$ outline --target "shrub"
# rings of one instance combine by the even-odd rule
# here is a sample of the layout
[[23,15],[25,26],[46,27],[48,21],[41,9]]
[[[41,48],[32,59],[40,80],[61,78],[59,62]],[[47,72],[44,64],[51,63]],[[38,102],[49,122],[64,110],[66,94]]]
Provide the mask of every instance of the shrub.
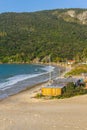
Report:
[[87,89],[84,89],[84,86],[78,86],[77,88],[73,82],[69,82],[71,83],[68,83],[66,87],[63,88],[63,94],[61,96],[57,96],[58,100],[60,98],[67,98],[72,97],[78,95],[80,95],[87,94]]
[[38,94],[34,97],[39,98],[45,97],[41,94],[41,93],[36,93]]

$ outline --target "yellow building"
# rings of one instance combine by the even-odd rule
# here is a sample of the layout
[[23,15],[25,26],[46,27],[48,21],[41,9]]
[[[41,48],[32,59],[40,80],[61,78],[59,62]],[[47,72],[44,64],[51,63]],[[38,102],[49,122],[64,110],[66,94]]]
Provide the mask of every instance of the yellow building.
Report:
[[64,85],[53,86],[49,85],[50,86],[46,86],[42,88],[42,95],[47,96],[57,96],[62,94],[62,90],[64,86]]

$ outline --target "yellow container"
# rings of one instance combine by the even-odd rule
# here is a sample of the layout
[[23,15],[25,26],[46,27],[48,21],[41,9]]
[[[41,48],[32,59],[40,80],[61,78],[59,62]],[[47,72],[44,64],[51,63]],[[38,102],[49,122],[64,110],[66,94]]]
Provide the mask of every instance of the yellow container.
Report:
[[57,96],[62,94],[62,88],[42,88],[42,95],[47,96]]
[[50,96],[52,92],[52,89],[50,88],[42,88],[42,95]]
[[62,88],[56,88],[56,91],[55,96],[63,94],[62,93]]
[[52,88],[52,96],[55,96],[56,94],[56,88]]

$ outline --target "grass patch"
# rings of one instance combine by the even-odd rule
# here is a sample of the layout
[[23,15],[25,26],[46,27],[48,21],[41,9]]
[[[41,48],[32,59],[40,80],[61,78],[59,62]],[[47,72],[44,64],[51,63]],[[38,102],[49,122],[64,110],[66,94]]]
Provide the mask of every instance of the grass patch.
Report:
[[35,97],[35,98],[39,98],[37,99],[44,97],[41,93],[37,93]]
[[77,66],[69,72],[65,74],[65,77],[70,76],[77,76],[82,74],[83,73],[87,73],[87,65],[79,65]]

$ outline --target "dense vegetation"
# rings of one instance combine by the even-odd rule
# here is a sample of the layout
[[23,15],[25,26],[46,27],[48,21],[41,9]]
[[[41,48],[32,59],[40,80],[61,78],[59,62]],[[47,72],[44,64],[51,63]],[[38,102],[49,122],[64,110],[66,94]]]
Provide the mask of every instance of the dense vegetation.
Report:
[[87,94],[87,88],[86,90],[84,86],[86,85],[78,86],[77,86],[72,82],[71,82],[67,84],[66,88],[63,93],[62,95],[56,97],[59,98],[67,98],[80,95]]
[[[77,61],[86,60],[87,58],[87,25],[80,24],[77,19],[77,21],[73,17],[73,23],[70,17],[65,17],[67,16],[62,14],[68,10],[64,9],[66,10],[59,9],[61,10],[55,10],[45,11],[30,13],[4,13],[0,14],[0,62],[6,63],[7,62],[29,62],[37,58],[40,62],[41,61],[47,56],[50,54],[52,58],[52,61],[65,61],[68,59],[76,59]],[[82,12],[85,10],[77,9],[73,9],[77,12],[76,13]],[[64,20],[66,18],[69,20]]]

